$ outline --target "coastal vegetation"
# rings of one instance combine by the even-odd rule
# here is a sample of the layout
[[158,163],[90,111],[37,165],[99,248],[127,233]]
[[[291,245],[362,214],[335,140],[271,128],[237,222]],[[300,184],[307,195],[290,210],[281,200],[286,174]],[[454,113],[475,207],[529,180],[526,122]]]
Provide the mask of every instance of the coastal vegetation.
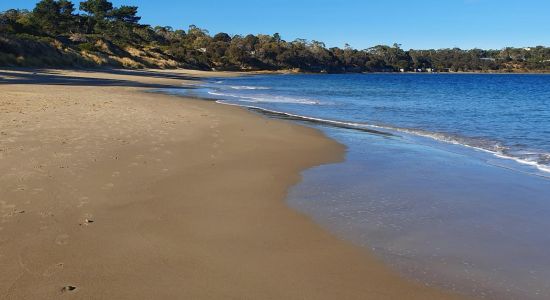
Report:
[[434,72],[550,72],[550,48],[541,46],[521,48],[506,48],[497,50],[467,49],[455,49],[404,50],[398,43],[391,46],[381,45],[359,50],[346,44],[343,48],[327,47],[323,42],[300,39],[285,42],[278,33],[271,35],[231,35],[227,33],[210,34],[207,30],[192,25],[186,30],[141,24],[137,6],[115,6],[107,0],[86,0],[76,4],[68,0],[40,0],[33,10],[11,9],[0,13],[0,66],[59,67],[85,67],[106,66],[132,68],[176,68],[180,67],[205,70],[234,70],[243,71],[268,70],[272,71],[285,70],[334,73],[351,72],[404,72],[409,71]]

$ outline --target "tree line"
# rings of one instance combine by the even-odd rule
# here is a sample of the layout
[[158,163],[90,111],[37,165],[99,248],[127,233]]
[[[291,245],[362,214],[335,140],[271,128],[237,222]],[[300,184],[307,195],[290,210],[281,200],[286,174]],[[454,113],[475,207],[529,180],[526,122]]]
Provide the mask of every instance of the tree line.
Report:
[[206,30],[192,25],[186,30],[141,24],[137,6],[123,6],[116,7],[108,0],[90,0],[79,2],[77,11],[75,4],[68,0],[40,0],[32,10],[11,9],[0,13],[0,65],[52,65],[61,64],[75,66],[108,65],[127,67],[184,67],[208,70],[296,70],[308,72],[325,72],[329,73],[356,72],[436,71],[445,72],[497,71],[502,72],[533,71],[550,71],[550,48],[541,46],[525,48],[506,48],[498,50],[485,50],[479,49],[463,50],[458,48],[421,50],[403,50],[399,44],[375,46],[367,49],[355,49],[346,44],[343,48],[326,46],[323,42],[300,39],[285,42],[278,33],[271,35],[231,35],[222,32],[212,35]]

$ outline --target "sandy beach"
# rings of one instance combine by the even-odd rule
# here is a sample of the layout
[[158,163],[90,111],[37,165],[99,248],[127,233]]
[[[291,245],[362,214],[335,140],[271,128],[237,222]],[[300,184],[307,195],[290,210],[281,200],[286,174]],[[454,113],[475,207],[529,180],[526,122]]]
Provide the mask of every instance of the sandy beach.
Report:
[[301,171],[320,164],[339,162],[344,159],[344,147],[313,129],[285,121],[265,118],[242,109],[198,100],[147,92],[151,89],[194,84],[204,76],[234,76],[229,73],[186,71],[113,71],[0,70],[0,299],[57,299],[61,296],[79,299],[455,299],[453,295],[406,280],[388,268],[366,251],[332,236],[306,217],[288,208],[284,201],[288,188],[299,181]]

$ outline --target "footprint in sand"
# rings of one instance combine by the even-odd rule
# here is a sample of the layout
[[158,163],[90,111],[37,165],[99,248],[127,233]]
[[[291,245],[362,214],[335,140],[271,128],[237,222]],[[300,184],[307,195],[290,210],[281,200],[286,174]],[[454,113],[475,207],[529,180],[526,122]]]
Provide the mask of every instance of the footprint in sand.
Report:
[[66,285],[68,286],[64,286],[61,290],[62,293],[73,292],[75,292],[77,289],[77,287],[72,285]]
[[81,226],[87,226],[95,222],[94,221],[92,214],[85,214],[83,218],[83,221],[78,224]]
[[57,236],[55,240],[55,243],[59,245],[64,245],[68,244],[69,236],[68,234],[61,234]]
[[14,192],[21,192],[26,190],[27,188],[28,187],[24,185],[21,185],[17,186],[17,188],[12,191]]

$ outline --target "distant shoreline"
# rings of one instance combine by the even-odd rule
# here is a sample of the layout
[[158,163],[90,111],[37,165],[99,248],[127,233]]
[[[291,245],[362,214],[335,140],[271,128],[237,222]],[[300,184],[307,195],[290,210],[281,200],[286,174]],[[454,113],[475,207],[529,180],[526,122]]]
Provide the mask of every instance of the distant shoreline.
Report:
[[550,70],[526,71],[468,71],[436,72],[419,72],[407,71],[403,72],[395,71],[391,71],[386,72],[380,71],[376,71],[368,72],[370,71],[360,72],[335,72],[331,73],[327,72],[314,72],[302,70],[290,69],[284,70],[243,70],[239,71],[207,70],[203,72],[221,72],[241,74],[245,75],[248,74],[256,74],[260,75],[265,74],[267,75],[272,74],[316,74],[320,75],[341,74],[534,74],[550,74]]
[[212,70],[197,70],[181,68],[168,69],[144,68],[134,69],[136,68],[125,68],[105,66],[87,67],[44,67],[40,68],[30,67],[20,67],[16,66],[2,67],[0,65],[0,70],[10,70],[28,72],[38,70],[46,70],[50,69],[54,70],[73,71],[79,71],[108,72],[114,70],[122,70],[130,72],[134,71],[136,72],[149,70],[161,72],[172,72],[187,71],[200,72],[203,74],[209,74],[215,77],[222,72],[226,76],[274,75],[333,75],[356,74],[362,74],[366,75],[371,74],[413,75],[440,75],[444,74],[455,75],[550,75],[550,71],[528,72],[521,71],[515,72],[501,72],[489,71],[485,72],[481,71],[477,72],[396,72],[348,72],[336,73],[314,72],[291,70],[266,70],[234,71]]

